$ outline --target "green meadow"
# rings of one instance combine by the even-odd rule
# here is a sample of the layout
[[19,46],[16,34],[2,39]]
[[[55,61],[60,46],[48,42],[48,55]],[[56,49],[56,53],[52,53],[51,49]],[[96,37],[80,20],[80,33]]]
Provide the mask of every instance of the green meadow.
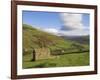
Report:
[[60,55],[59,58],[52,59],[38,60],[33,62],[32,60],[31,62],[32,56],[33,55],[29,54],[24,56],[23,59],[23,68],[36,68],[51,67],[64,67],[68,66],[66,67],[71,66],[84,66],[89,65],[89,53],[87,52],[83,53],[85,52],[81,53],[68,54]]
[[[69,40],[66,40],[61,37],[53,35],[52,35],[49,33],[44,32],[40,30],[36,29],[29,25],[23,24],[23,59],[22,61],[23,65],[22,65],[24,69],[29,68],[39,68],[54,67],[61,67],[76,66],[84,66],[89,65],[89,44],[81,44],[77,42]],[[40,47],[45,47],[49,49],[50,49],[51,53],[51,55],[57,56],[59,56],[51,59],[44,59],[40,60],[32,61],[32,50],[35,48],[42,48]],[[62,53],[57,53],[56,50],[64,51],[64,53],[60,52]]]

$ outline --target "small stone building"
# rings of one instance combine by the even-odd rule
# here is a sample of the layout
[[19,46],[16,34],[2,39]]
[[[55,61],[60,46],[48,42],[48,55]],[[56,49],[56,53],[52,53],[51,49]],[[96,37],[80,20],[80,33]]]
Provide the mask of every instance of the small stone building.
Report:
[[35,51],[35,60],[48,59],[54,58],[58,56],[54,56],[50,54],[50,49],[48,48],[36,48]]

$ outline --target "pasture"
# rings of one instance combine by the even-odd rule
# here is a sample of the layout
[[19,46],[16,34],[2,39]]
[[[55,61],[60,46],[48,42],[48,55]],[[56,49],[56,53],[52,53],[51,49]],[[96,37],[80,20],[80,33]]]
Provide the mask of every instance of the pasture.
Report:
[[55,67],[62,67],[77,66],[84,66],[89,65],[89,52],[83,52],[79,53],[71,53],[67,54],[59,55],[60,56],[52,59],[47,59],[41,60],[31,61],[32,57],[32,54],[28,54],[23,56],[23,67],[24,69],[29,68],[40,68]]

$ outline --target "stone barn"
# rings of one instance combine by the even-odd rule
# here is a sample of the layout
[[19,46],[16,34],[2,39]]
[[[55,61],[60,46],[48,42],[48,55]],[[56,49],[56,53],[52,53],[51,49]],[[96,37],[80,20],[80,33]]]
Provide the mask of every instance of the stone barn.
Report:
[[55,56],[51,55],[50,50],[49,48],[36,48],[35,50],[35,54],[33,58],[36,58],[34,60],[49,59],[56,58],[58,56]]

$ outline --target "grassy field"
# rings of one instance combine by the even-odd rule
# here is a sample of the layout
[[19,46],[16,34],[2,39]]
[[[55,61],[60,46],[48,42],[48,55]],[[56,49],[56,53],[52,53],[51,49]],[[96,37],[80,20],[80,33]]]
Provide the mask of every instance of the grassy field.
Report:
[[39,68],[54,67],[63,67],[67,66],[65,67],[72,66],[82,66],[89,65],[89,52],[84,52],[82,53],[75,53],[69,54],[59,55],[59,58],[50,59],[40,60],[35,61],[31,61],[32,57],[32,54],[28,54],[23,56],[23,68]]
[[[53,67],[57,67],[72,66],[82,66],[89,65],[89,46],[88,42],[87,44],[81,44],[74,41],[65,39],[59,36],[53,35],[49,33],[42,31],[31,26],[26,24],[23,24],[23,63],[22,61],[23,65],[23,68],[38,68]],[[51,59],[47,59],[32,61],[32,53],[33,49],[38,48],[44,48],[42,47],[49,48],[52,54],[56,54],[57,56],[59,55],[59,59],[58,57]],[[63,51],[62,50],[66,53],[63,54],[60,52],[56,52],[56,50],[57,50]],[[60,56],[59,54],[57,53],[60,53]],[[86,51],[88,52],[83,52]]]

